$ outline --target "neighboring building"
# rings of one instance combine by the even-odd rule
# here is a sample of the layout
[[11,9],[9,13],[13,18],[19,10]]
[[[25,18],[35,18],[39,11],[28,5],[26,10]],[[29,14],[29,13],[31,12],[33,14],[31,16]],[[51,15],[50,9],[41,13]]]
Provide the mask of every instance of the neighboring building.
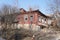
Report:
[[26,11],[22,8],[20,10],[20,13],[17,18],[18,22],[18,28],[22,27],[23,28],[33,30],[40,30],[40,28],[47,27],[49,27],[47,26],[51,24],[51,17],[45,15],[38,10],[34,10]]

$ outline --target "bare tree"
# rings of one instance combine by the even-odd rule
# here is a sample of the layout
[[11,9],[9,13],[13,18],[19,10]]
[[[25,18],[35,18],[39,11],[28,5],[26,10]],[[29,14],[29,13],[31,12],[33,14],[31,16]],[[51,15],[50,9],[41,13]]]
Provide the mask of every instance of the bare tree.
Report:
[[60,27],[60,0],[53,0],[53,2],[48,4],[50,5],[49,8],[50,12],[54,13],[53,14],[53,16],[51,16],[55,19],[53,20],[56,20],[56,25]]
[[14,21],[16,17],[15,13],[18,12],[18,8],[10,6],[11,5],[3,5],[2,9],[1,7],[2,16],[2,20],[1,23],[2,21],[6,29],[7,26],[11,26],[13,21]]

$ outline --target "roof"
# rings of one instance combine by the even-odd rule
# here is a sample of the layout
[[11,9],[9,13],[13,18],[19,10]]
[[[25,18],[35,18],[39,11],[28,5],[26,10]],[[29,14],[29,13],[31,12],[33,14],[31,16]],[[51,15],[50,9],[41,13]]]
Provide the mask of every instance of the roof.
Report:
[[49,17],[47,16],[40,11],[39,10],[35,10],[31,12],[38,12],[39,14],[40,15],[45,17]]
[[47,16],[38,10],[26,11],[24,11],[24,8],[23,10],[24,12],[20,12],[20,14],[25,14],[29,13],[27,14],[34,12],[38,12],[39,14],[40,15],[44,17],[49,18],[49,16]]

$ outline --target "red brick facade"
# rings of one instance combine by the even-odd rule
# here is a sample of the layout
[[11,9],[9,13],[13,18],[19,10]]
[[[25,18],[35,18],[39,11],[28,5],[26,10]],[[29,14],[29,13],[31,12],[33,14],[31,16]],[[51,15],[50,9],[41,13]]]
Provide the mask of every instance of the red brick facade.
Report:
[[[36,29],[36,27],[38,27],[37,29],[40,28],[40,27],[37,26],[39,26],[42,25],[43,20],[44,20],[45,24],[47,24],[47,20],[49,17],[43,14],[39,10],[26,11],[23,9],[20,10],[20,15],[18,15],[17,19],[19,22],[18,22],[20,24],[20,27],[23,27],[27,29],[30,29],[30,27],[34,30]],[[40,19],[41,21],[38,20]],[[39,17],[41,17],[39,18]],[[44,19],[42,20],[42,19]],[[41,19],[40,18],[41,18]],[[44,24],[44,23],[43,23]]]

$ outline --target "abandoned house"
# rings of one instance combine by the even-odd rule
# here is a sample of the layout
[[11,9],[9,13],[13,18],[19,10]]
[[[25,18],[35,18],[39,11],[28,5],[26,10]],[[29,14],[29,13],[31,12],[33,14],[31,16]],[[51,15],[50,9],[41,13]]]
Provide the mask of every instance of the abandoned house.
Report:
[[32,10],[30,9],[29,11],[25,11],[22,7],[20,10],[20,14],[17,16],[18,24],[19,29],[21,27],[26,29],[35,30],[39,30],[44,27],[48,27],[48,25],[50,25],[52,21],[51,22],[51,17],[45,15],[41,12],[38,10]]

